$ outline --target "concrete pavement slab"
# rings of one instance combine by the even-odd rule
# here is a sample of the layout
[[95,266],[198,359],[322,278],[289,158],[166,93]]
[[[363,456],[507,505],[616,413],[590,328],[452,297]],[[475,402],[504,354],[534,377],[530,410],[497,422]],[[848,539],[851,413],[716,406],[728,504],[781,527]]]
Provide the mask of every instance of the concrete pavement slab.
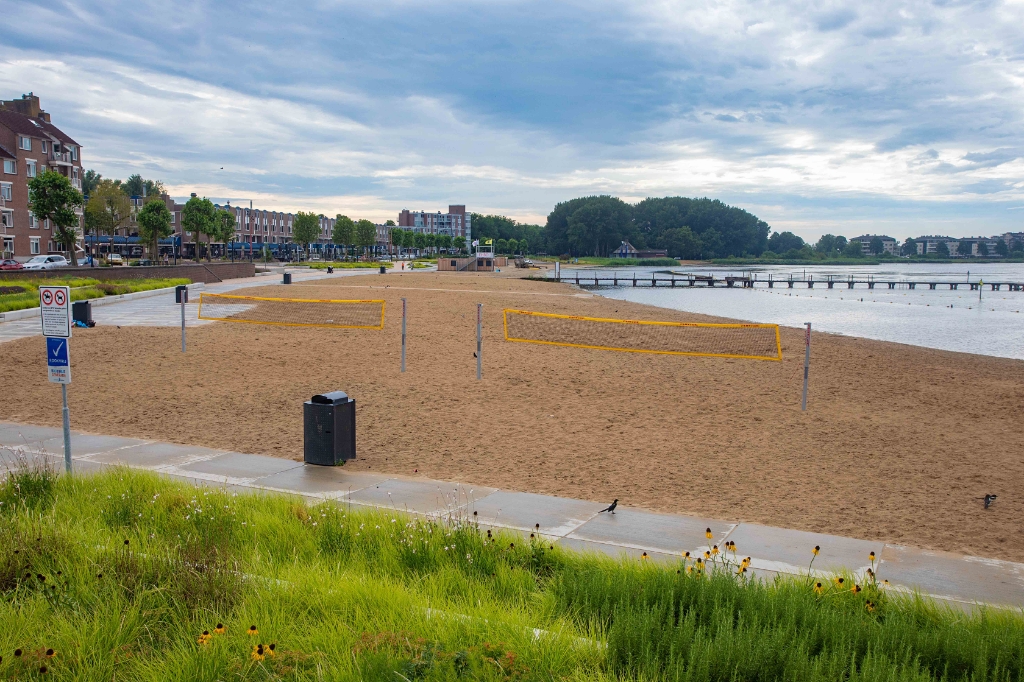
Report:
[[813,556],[813,547],[820,546],[820,552],[813,564],[814,571],[835,571],[848,570],[857,574],[870,566],[869,553],[873,551],[881,558],[883,543],[801,531],[764,526],[750,523],[741,523],[725,539],[736,542],[738,556],[752,556],[754,568],[766,569],[793,574],[805,574]]
[[[146,444],[145,440],[118,437],[76,433],[72,432],[71,437],[72,454],[74,458],[105,453],[122,448]],[[56,437],[33,443],[31,447],[63,456],[63,434]]]
[[977,602],[1024,607],[1024,565],[1015,563],[978,557],[970,557],[941,552],[887,544],[882,553],[883,563],[878,572],[879,579],[887,579],[894,585],[907,587],[930,595],[971,602]]
[[254,484],[262,487],[292,491],[302,494],[314,495],[327,498],[338,498],[368,487],[377,485],[392,478],[386,475],[347,470],[343,467],[320,466],[304,464],[287,470],[258,479]]
[[196,473],[206,474],[233,479],[252,481],[267,476],[303,466],[302,462],[266,456],[216,451],[209,451],[215,453],[221,453],[211,458],[179,465],[174,473],[185,475]]
[[199,457],[211,457],[224,452],[198,446],[191,446],[157,442],[145,442],[141,444],[91,455],[87,458],[92,461],[108,464],[118,464],[149,469],[170,466],[181,465]]
[[264,491],[256,487],[238,485],[200,478],[170,473],[159,472],[159,476],[178,482],[187,483],[191,485],[217,489],[228,493],[249,494],[258,494]]
[[615,558],[624,558],[642,560],[645,553],[647,560],[662,564],[681,563],[682,559],[680,555],[675,554],[644,550],[636,548],[602,542],[595,542],[579,539],[569,536],[558,540],[556,546],[579,552],[603,554]]
[[62,429],[58,427],[50,427],[20,424],[0,423],[0,445],[15,446],[25,445],[63,435]]
[[468,514],[470,508],[480,503],[479,499],[492,493],[494,489],[481,486],[469,486],[426,479],[413,479],[396,477],[367,487],[348,495],[344,499],[356,504],[375,506],[403,511],[409,511],[424,514],[435,514],[454,513],[462,509]]
[[716,544],[735,527],[734,523],[684,516],[648,512],[619,507],[614,514],[608,513],[599,514],[569,534],[568,538],[608,543],[649,551],[679,555],[687,551],[696,554],[707,547],[706,529],[711,528],[714,539],[711,544]]
[[498,491],[479,500],[475,506],[481,523],[533,531],[539,523],[541,533],[562,537],[573,531],[591,519],[605,505],[589,502],[529,493]]

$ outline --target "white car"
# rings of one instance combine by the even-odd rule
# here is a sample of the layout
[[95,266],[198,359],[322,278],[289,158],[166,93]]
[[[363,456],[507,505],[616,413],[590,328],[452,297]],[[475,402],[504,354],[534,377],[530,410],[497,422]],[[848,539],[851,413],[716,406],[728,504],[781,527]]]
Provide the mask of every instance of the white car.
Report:
[[59,268],[68,267],[69,263],[65,257],[61,255],[40,255],[32,258],[23,264],[24,270],[45,270]]

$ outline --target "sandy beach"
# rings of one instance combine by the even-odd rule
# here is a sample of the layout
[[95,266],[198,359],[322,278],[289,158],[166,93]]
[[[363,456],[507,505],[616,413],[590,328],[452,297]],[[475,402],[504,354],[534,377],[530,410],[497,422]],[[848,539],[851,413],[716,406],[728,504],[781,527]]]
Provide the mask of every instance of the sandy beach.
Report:
[[[491,274],[413,273],[348,277],[305,285],[253,287],[243,293],[308,298],[385,298],[388,308],[383,331],[275,327],[217,322],[189,330],[188,354],[180,353],[178,329],[142,327],[75,329],[72,344],[74,382],[69,389],[73,428],[90,432],[148,438],[301,459],[303,402],[319,391],[346,390],[358,403],[358,459],[345,466],[573,497],[667,511],[764,523],[1024,562],[1024,417],[1024,362],[822,334],[814,335],[809,410],[800,412],[804,331],[783,329],[783,362],[636,354],[504,342],[501,310],[511,308],[602,317],[691,321],[721,320],[607,299],[564,285],[515,279],[522,273]],[[3,344],[4,420],[60,426],[60,390],[47,382],[41,336]],[[484,303],[483,381],[475,381],[475,304]],[[401,296],[408,299],[408,372],[399,373]],[[998,503],[986,512],[979,497],[998,493]]]

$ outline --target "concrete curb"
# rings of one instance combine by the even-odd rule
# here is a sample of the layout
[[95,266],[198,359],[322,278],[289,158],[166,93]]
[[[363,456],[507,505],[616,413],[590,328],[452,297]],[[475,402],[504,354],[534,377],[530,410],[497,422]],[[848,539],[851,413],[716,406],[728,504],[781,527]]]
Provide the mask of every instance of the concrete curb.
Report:
[[[151,297],[169,293],[173,294],[175,290],[174,286],[163,288],[93,299],[89,299],[94,307],[132,300]],[[39,317],[39,308],[37,307],[3,313],[0,313],[0,322],[4,322],[35,317]],[[202,289],[205,287],[204,283],[193,283],[188,285],[189,291]]]

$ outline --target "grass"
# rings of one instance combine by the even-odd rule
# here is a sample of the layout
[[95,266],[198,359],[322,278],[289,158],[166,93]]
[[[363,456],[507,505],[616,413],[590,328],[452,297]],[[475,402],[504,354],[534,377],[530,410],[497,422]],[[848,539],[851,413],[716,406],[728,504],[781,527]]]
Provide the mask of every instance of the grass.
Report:
[[336,502],[312,505],[288,496],[239,494],[176,483],[145,472],[114,470],[95,476],[64,477],[39,468],[9,476],[0,487],[0,678],[26,680],[45,676],[58,680],[457,680],[1021,680],[1024,663],[1024,617],[994,609],[970,616],[912,598],[828,586],[819,594],[804,580],[764,583],[725,571],[703,574],[690,562],[669,566],[634,560],[617,561],[562,551],[541,540],[489,534],[466,518],[431,522],[388,511],[356,511]]
[[309,262],[305,264],[312,269],[325,269],[329,266],[338,269],[344,269],[367,268],[376,269],[383,265],[387,268],[393,267],[393,263],[389,262],[372,262],[350,261],[343,261],[341,262]]
[[71,287],[71,300],[76,301],[170,287],[183,284],[190,284],[191,280],[184,278],[176,278],[102,281],[89,278],[64,277],[60,278],[33,280],[0,280],[0,312],[6,312],[37,307],[39,303],[38,287],[48,285],[61,285]]
[[[619,258],[579,257],[566,265],[574,265],[576,260],[581,265],[594,265],[604,267],[643,267],[647,266],[660,267],[674,267],[680,265],[678,260],[670,258],[637,259]],[[554,262],[555,258],[542,258],[538,257],[534,260]]]

